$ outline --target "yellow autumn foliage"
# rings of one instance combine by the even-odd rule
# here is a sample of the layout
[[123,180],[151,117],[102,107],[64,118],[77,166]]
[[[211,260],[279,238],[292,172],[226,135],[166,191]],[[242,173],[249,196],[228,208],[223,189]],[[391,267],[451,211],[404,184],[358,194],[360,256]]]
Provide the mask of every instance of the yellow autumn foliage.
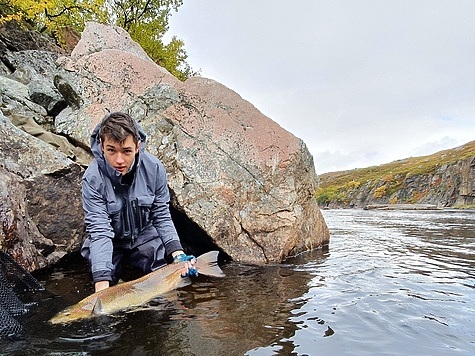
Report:
[[384,197],[386,193],[387,187],[386,185],[383,185],[379,187],[374,189],[373,197],[376,198],[380,198]]
[[147,53],[156,63],[166,68],[170,73],[183,80],[196,74],[186,62],[187,56],[183,42],[174,36],[168,44],[164,44],[162,39],[168,28],[168,23],[172,10],[177,11],[182,4],[184,0],[6,0],[0,7],[0,24],[13,20],[17,21],[55,38],[60,45],[60,33],[63,28],[71,28],[81,33],[87,21],[93,21],[104,24],[119,26],[126,30],[131,36]]

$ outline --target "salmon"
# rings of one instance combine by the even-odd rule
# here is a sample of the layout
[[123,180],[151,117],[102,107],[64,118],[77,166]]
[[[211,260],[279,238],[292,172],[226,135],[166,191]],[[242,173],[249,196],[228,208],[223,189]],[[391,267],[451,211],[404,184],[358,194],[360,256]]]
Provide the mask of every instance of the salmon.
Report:
[[[191,284],[190,278],[180,276],[186,262],[180,262],[167,265],[137,279],[128,282],[124,282],[99,291],[85,298],[76,304],[69,307],[61,311],[48,321],[53,324],[67,323],[82,319],[92,318],[96,316],[113,314],[119,311],[129,309],[143,305],[151,300],[172,290]],[[199,274],[215,277],[225,277],[224,273],[218,265],[217,261],[218,251],[210,251],[198,257],[194,266],[198,271]]]

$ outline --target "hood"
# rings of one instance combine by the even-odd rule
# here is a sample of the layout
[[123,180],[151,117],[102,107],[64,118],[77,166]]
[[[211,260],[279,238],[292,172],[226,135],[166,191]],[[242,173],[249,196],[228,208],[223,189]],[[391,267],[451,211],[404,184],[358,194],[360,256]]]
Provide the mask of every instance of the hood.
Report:
[[[121,177],[121,173],[115,170],[106,160],[102,150],[100,141],[99,132],[100,127],[102,120],[96,126],[92,133],[90,138],[90,142],[91,150],[95,159],[97,160],[99,168],[103,170],[111,178],[115,177],[118,179]],[[137,129],[139,134],[140,140],[140,147],[138,157],[136,155],[136,159],[140,159],[141,155],[140,154],[145,150],[146,144],[146,136],[139,124],[134,120]]]

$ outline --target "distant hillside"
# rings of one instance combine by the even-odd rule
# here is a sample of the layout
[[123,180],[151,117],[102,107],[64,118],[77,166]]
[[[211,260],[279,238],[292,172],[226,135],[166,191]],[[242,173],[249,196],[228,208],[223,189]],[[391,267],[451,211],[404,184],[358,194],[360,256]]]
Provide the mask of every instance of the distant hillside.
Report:
[[352,170],[326,173],[319,176],[320,181],[316,197],[318,204],[322,207],[348,207],[363,208],[369,205],[382,204],[431,204],[440,207],[459,207],[472,206],[475,202],[475,140],[462,146],[441,151],[431,155],[418,157],[413,157],[377,166]]

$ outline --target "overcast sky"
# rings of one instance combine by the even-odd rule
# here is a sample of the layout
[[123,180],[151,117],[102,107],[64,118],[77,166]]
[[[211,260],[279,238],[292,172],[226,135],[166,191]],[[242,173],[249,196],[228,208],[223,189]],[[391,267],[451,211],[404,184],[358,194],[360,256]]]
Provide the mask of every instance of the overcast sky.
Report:
[[204,77],[214,79],[235,91],[284,128],[303,140],[314,158],[317,173],[367,167],[413,156],[419,156],[458,146],[475,139],[475,0],[325,0],[185,0],[178,12],[172,15],[169,33],[183,39],[188,56],[187,62]]

